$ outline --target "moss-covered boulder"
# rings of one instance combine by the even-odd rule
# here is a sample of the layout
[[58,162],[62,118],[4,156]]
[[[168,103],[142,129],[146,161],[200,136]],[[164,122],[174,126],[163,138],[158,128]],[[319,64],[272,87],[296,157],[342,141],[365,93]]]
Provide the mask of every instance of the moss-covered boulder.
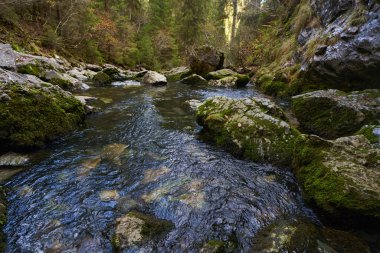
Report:
[[190,61],[190,66],[193,73],[200,75],[204,77],[210,72],[218,70],[222,68],[223,68],[224,62],[224,54],[209,46],[203,46],[205,47],[197,48],[191,56]]
[[357,237],[346,232],[320,227],[303,218],[295,218],[293,219],[281,220],[274,223],[260,231],[254,240],[253,246],[250,252],[270,253],[287,252],[299,252],[318,253],[322,252],[329,253],[369,253],[370,251],[368,245],[363,241]]
[[201,76],[196,74],[192,74],[192,75],[186,77],[181,80],[180,82],[185,84],[194,85],[202,85],[207,84],[207,80],[205,79]]
[[238,80],[239,79],[233,76],[229,76],[224,78],[216,80],[211,80],[207,83],[211,86],[220,87],[229,87],[227,88],[237,87]]
[[98,86],[107,86],[111,84],[112,82],[112,78],[107,74],[101,71],[94,75],[92,81],[93,85]]
[[181,66],[183,67],[177,67],[163,73],[169,82],[175,82],[179,81],[188,76],[192,73],[190,68],[185,66]]
[[70,93],[64,91],[57,86],[45,83],[38,79],[0,69],[0,150],[25,149],[23,148],[39,147],[58,136],[72,130],[83,121],[85,114],[84,106]]
[[369,90],[358,92],[347,93],[336,90],[322,90],[296,96],[292,98],[292,107],[296,116],[300,123],[302,129],[309,133],[313,133],[325,138],[333,138],[350,135],[359,130],[364,124],[375,124],[379,122],[380,116],[380,90]]
[[296,146],[294,160],[294,168],[297,178],[300,183],[307,201],[314,204],[332,217],[346,217],[350,218],[359,217],[380,219],[380,149],[372,144],[362,135],[357,136],[343,137],[332,141],[328,141],[315,136],[302,136]]
[[122,217],[117,219],[116,223],[116,227],[115,234],[113,238],[113,245],[116,252],[120,252],[127,249],[132,247],[138,245],[151,241],[166,235],[174,226],[170,221],[159,219],[151,215],[144,214],[136,211],[131,211],[126,215]]
[[[235,78],[236,79],[235,84],[240,87],[248,84],[250,80],[249,76],[237,73],[234,71],[230,69],[222,69],[220,70],[208,73],[206,77],[209,80],[226,80],[219,83],[233,83],[230,81],[231,82],[227,82],[227,80],[232,80],[232,78]],[[216,85],[219,86],[223,86],[221,85]],[[218,82],[214,82],[212,83],[216,83]],[[228,78],[230,79],[225,79]]]
[[214,141],[218,145],[226,148],[234,153],[234,154],[248,158],[258,162],[268,162],[280,165],[289,165],[292,160],[294,145],[300,133],[289,125],[282,110],[271,101],[263,98],[241,99],[232,99],[224,97],[215,97],[207,100],[197,109],[197,122],[204,127],[204,135]]

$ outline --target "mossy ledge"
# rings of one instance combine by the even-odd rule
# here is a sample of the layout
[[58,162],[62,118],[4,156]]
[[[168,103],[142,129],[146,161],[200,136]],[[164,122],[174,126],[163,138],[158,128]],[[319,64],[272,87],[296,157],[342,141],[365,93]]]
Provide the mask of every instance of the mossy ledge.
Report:
[[85,112],[84,107],[75,97],[56,86],[45,83],[36,84],[4,83],[0,83],[0,89],[3,99],[0,103],[0,151],[27,149],[44,146],[44,144],[65,133],[72,130],[84,120]]

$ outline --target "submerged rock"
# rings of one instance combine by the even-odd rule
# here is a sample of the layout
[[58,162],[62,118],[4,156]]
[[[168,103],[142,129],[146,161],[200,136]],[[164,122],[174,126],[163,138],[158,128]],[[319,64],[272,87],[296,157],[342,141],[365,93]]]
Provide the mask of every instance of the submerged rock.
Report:
[[29,161],[29,157],[28,156],[15,153],[6,153],[8,154],[1,155],[0,158],[0,167],[3,166],[22,166],[26,165]]
[[130,211],[127,215],[117,219],[116,224],[116,228],[115,235],[113,239],[113,245],[116,251],[120,251],[125,250],[134,246],[142,244],[156,239],[166,235],[173,227],[173,225],[170,221],[162,220],[150,215],[148,215],[134,211]]
[[201,76],[196,74],[193,74],[181,80],[180,82],[185,84],[194,85],[202,85],[207,84],[207,80],[205,79]]
[[181,67],[174,68],[170,70],[163,73],[166,77],[168,81],[173,82],[179,81],[184,78],[190,75],[191,75],[191,70],[189,67],[183,66]]
[[325,138],[334,138],[352,134],[359,130],[364,124],[375,124],[379,122],[380,118],[380,90],[369,90],[358,92],[347,93],[336,90],[321,90],[300,95],[292,98],[293,110],[303,129],[311,133],[319,135]]
[[165,85],[167,84],[167,80],[165,76],[154,71],[149,71],[144,75],[143,79],[143,83],[153,85]]
[[223,67],[224,63],[224,55],[223,53],[218,51],[213,48],[208,46],[204,46],[195,50],[195,52],[191,55],[190,64],[190,65],[192,72],[202,76],[205,76],[210,72],[221,69]]
[[342,253],[350,252],[353,253],[370,253],[369,248],[367,244],[358,238],[345,232],[320,227],[304,219],[301,218],[297,219],[291,219],[278,221],[264,229],[260,231],[254,240],[253,247],[250,252],[270,253],[289,252]]
[[298,179],[304,191],[304,195],[308,201],[314,203],[320,208],[333,217],[341,216],[350,218],[355,217],[369,217],[380,218],[380,149],[370,144],[368,140],[362,135],[339,138],[333,141],[328,141],[315,136],[304,136],[297,145],[294,162],[294,168]]
[[245,99],[232,99],[224,97],[215,97],[207,100],[197,109],[197,120],[199,124],[203,126],[207,137],[210,137],[217,145],[225,147],[235,153],[251,159],[258,162],[269,162],[281,165],[288,165],[291,163],[294,145],[300,133],[289,125],[284,114],[280,108],[268,99],[259,98]]
[[45,83],[34,77],[11,72],[0,69],[0,97],[7,97],[7,99],[0,101],[0,150],[6,150],[40,147],[52,139],[73,129],[84,120],[85,113],[84,106],[70,93],[64,91],[57,86]]

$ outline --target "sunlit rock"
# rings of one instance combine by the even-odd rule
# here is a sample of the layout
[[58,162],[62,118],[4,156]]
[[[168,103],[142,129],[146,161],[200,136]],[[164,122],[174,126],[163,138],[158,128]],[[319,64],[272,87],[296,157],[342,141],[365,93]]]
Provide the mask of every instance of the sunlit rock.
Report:
[[120,196],[119,195],[118,191],[114,190],[104,190],[99,193],[99,196],[102,201],[110,201],[119,199]]
[[140,244],[154,240],[163,236],[169,232],[173,228],[173,224],[169,221],[159,219],[151,215],[148,215],[133,211],[126,215],[116,220],[116,226],[115,235],[113,239],[113,245],[115,249],[121,251]]
[[170,172],[170,169],[166,167],[163,167],[159,169],[150,169],[145,172],[144,178],[142,182],[144,183],[148,183],[153,182],[158,180],[158,178]]
[[8,154],[1,155],[0,158],[0,166],[22,166],[26,165],[29,161],[30,158],[28,156],[15,153],[6,153]]

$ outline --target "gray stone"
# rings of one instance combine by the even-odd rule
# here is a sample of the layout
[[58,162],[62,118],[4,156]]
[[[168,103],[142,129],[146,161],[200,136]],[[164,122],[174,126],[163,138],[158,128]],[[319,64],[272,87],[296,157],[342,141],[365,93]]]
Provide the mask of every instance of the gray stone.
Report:
[[16,59],[16,55],[11,46],[12,45],[6,44],[1,44],[0,42],[0,68],[2,68],[10,70],[14,70],[16,66],[15,63]]

